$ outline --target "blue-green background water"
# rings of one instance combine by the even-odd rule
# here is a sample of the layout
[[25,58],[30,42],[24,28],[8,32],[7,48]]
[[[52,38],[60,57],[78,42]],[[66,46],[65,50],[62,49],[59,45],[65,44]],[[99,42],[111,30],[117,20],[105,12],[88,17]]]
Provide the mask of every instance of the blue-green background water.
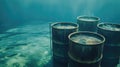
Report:
[[[51,55],[48,53],[51,53],[50,49],[51,47],[50,42],[50,38],[49,23],[52,22],[76,22],[76,17],[81,15],[96,16],[100,18],[102,23],[103,22],[120,23],[120,0],[0,0],[0,67],[14,67],[12,66],[20,67],[24,67],[22,66],[29,67],[44,67],[44,65],[48,62],[50,62]],[[17,61],[18,59],[19,61],[19,62]]]
[[29,23],[29,21],[38,20],[46,21],[49,22],[54,21],[52,22],[61,21],[68,21],[74,22],[76,21],[76,17],[80,15],[82,15],[97,16],[101,18],[101,21],[117,22],[118,24],[120,21],[120,6],[119,8],[120,1],[118,0],[87,0],[0,0],[0,26],[5,27],[6,29],[6,25],[8,27],[19,25],[21,25],[27,23]]

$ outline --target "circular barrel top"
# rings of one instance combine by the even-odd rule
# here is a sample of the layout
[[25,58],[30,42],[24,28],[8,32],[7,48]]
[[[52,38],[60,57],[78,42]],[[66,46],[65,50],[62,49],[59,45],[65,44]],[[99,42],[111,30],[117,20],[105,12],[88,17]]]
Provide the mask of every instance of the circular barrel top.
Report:
[[96,22],[94,21],[99,21],[100,19],[101,18],[90,16],[79,16],[78,15],[77,20],[84,21],[94,22],[92,21]]
[[115,32],[119,31],[120,33],[120,24],[107,23],[100,23],[96,26],[99,28],[107,31],[117,31]]
[[83,32],[75,32],[69,35],[69,39],[73,42],[78,44],[87,45],[97,45],[103,43],[105,40],[105,38],[101,35],[97,33],[85,31],[81,31]]
[[64,22],[55,22],[57,23],[53,23],[52,26],[53,28],[58,29],[74,29],[78,28],[78,25],[76,23]]

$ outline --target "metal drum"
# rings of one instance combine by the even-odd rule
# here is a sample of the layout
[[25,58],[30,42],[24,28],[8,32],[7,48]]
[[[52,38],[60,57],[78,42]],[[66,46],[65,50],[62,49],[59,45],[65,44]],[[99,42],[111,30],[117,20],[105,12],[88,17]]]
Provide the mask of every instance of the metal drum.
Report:
[[86,64],[90,64],[95,63],[100,61],[103,53],[103,48],[105,40],[104,36],[101,35],[93,32],[83,31],[79,32],[75,32],[70,34],[69,37],[70,42],[69,43],[70,47],[69,45],[69,50],[68,54],[71,59],[79,63]]
[[52,26],[52,43],[53,55],[53,59],[59,62],[66,63],[69,61],[67,60],[68,58],[68,46],[69,42],[68,35],[73,32],[76,32],[78,29],[78,25],[75,23],[61,22],[57,22],[59,23],[54,23],[50,26]]
[[96,33],[85,31],[81,31],[83,32],[75,32],[70,34],[69,36],[70,44],[70,49],[69,47],[70,50],[69,51],[70,55],[74,57],[75,59],[83,62],[92,61],[96,60],[100,58],[103,52],[103,47],[104,45],[103,44],[105,40],[105,38],[101,35]]
[[100,18],[96,17],[88,16],[78,16],[77,18],[77,22],[79,25],[79,31],[89,31],[96,32],[97,26],[98,22],[99,24]]
[[106,40],[104,48],[104,55],[102,63],[104,67],[105,63],[107,65],[109,62],[109,66],[113,66],[113,64],[111,64],[113,61],[115,67],[117,63],[118,64],[119,59],[115,59],[118,58],[120,55],[120,24],[106,23],[100,23],[97,25],[98,31],[97,32],[103,35],[104,37],[105,35]]
[[106,42],[104,43],[109,44],[112,46],[120,46],[119,43],[120,45],[120,24],[106,23],[99,23],[97,26],[98,29],[97,32],[103,35],[104,37],[105,35],[106,41]]

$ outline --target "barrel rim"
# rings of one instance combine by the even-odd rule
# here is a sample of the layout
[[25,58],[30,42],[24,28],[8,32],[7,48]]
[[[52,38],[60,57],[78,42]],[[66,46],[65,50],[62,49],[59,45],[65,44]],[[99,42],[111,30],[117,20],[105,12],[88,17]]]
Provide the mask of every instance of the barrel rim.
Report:
[[120,32],[120,31],[114,30],[110,30],[102,28],[101,29],[100,25],[108,24],[106,25],[115,25],[120,26],[120,24],[116,23],[112,23],[108,22],[105,23],[101,22],[103,23],[98,23],[97,26],[97,28],[103,30],[111,32]]
[[[55,29],[61,30],[63,30],[55,27],[54,26],[54,25],[59,24],[74,24],[74,27],[76,28],[70,28],[72,29],[76,29],[80,26],[76,23],[70,22],[55,22],[51,24],[51,27]],[[70,29],[65,29],[68,30]]]
[[84,21],[84,20],[80,20],[80,18],[94,18],[96,20],[92,21],[88,21],[86,20],[88,22],[93,22],[100,21],[100,18],[95,16],[79,16],[78,15],[77,20]]
[[[94,46],[102,44],[105,42],[105,37],[104,36],[100,34],[95,32],[85,31],[77,31],[79,32],[74,32],[70,34],[69,34],[68,38],[69,40],[77,45],[88,46]],[[85,44],[74,42],[71,38],[71,36],[76,34],[77,33],[90,33],[100,36],[103,40],[102,39],[100,43],[90,44],[85,45]]]

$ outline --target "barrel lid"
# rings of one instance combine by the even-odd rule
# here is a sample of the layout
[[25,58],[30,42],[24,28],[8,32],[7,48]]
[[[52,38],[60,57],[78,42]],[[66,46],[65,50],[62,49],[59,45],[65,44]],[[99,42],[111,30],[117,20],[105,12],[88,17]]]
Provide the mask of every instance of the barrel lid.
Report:
[[90,22],[95,22],[100,20],[100,18],[93,16],[79,16],[78,15],[77,20]]
[[77,23],[69,22],[56,22],[51,24],[52,28],[59,29],[77,29],[78,28],[78,24]]
[[97,45],[101,44],[105,42],[105,37],[99,34],[94,32],[85,31],[81,31],[79,32],[75,32],[71,33],[68,37],[70,41],[75,42],[73,43],[78,44],[84,45],[87,46],[85,45],[90,46]]
[[97,26],[98,28],[106,31],[115,32],[120,32],[120,24],[115,23],[111,23],[107,22],[108,23],[99,23]]

